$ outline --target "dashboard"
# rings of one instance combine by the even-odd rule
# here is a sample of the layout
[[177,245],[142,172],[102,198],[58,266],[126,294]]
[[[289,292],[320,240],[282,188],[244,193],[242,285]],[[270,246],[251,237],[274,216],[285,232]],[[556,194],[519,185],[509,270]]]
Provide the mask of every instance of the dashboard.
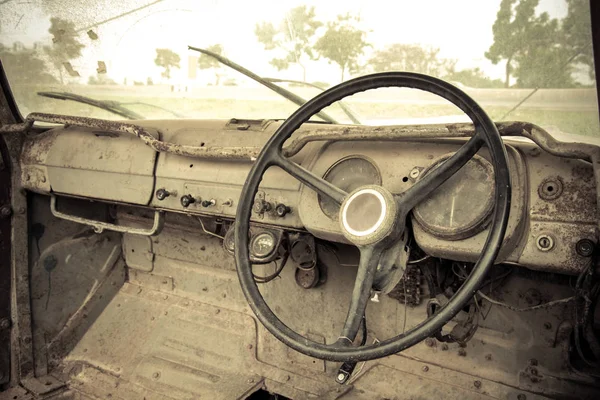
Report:
[[[79,197],[164,211],[231,220],[235,217],[240,193],[253,160],[194,158],[155,151],[134,136],[71,125],[57,128],[28,137],[21,156],[22,184],[24,188],[40,193]],[[590,259],[578,253],[578,246],[585,240],[594,240],[597,227],[596,186],[592,164],[584,160],[556,157],[531,142],[519,139],[506,139],[512,189],[511,209],[507,232],[497,262],[512,262],[533,269],[572,274],[578,274]],[[382,185],[394,194],[402,193],[439,165],[466,141],[461,138],[428,138],[406,141],[345,141],[341,126],[312,123],[303,126],[290,140],[301,136],[312,129],[339,133],[339,140],[310,142],[292,157],[293,161],[346,191],[368,184]],[[411,218],[414,237],[419,247],[429,255],[467,262],[475,262],[485,242],[494,202],[493,168],[484,146],[476,156],[413,211]],[[337,206],[317,194],[277,167],[271,167],[263,178],[253,206],[253,224],[295,232],[306,231],[323,240],[346,242],[339,227]],[[206,121],[179,120],[175,121],[143,121],[144,125],[153,136],[167,142],[203,147],[218,146],[262,147],[281,124],[277,121],[210,120]]]

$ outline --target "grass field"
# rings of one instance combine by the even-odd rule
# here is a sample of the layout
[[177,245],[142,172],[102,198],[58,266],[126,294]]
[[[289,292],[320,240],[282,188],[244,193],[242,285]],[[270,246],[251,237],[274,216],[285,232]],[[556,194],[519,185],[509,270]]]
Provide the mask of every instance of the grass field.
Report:
[[[297,106],[290,102],[271,95],[264,96],[262,91],[255,99],[242,96],[238,98],[221,98],[193,97],[193,95],[167,92],[162,96],[152,92],[145,93],[141,99],[135,89],[105,90],[82,85],[75,93],[92,97],[96,99],[111,100],[126,103],[140,101],[173,110],[189,118],[213,118],[218,119],[241,118],[270,118],[283,119],[295,111]],[[534,123],[548,129],[557,129],[566,133],[600,137],[600,124],[597,110],[591,100],[581,104],[563,101],[562,103],[534,104],[525,104],[509,115],[505,120],[518,120]],[[365,100],[351,98],[347,102],[366,124],[370,120],[399,120],[461,115],[462,111],[450,103],[434,102],[417,99],[412,103],[387,99],[379,103],[376,98]],[[36,95],[37,90],[28,89],[14,92],[19,104],[28,106],[21,109],[23,115],[33,111],[59,113],[113,119],[120,119],[117,115],[89,106],[73,102],[44,98]],[[170,113],[143,105],[128,105],[127,107],[152,119],[175,118]],[[512,99],[499,104],[482,105],[491,118],[498,121],[514,104]],[[350,122],[339,106],[334,104],[325,110],[340,123]],[[235,88],[227,88],[235,95]]]

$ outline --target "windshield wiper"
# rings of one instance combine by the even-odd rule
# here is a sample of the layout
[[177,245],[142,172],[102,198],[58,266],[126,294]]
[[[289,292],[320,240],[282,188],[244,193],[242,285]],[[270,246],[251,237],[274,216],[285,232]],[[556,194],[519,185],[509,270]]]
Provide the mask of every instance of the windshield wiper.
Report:
[[90,105],[110,112],[131,120],[146,119],[145,117],[122,106],[119,102],[113,101],[99,100],[67,92],[38,92],[37,94],[41,96],[59,100],[65,100],[77,102]]
[[[321,91],[325,91],[326,87],[311,83],[307,82],[287,79],[271,78],[266,77],[262,78],[270,82],[277,83],[291,83],[310,87],[315,88]],[[356,124],[362,124],[357,115],[347,104],[346,104],[341,100],[337,102],[340,107],[352,122]]]
[[[225,57],[211,51],[191,46],[187,46],[189,50],[193,50],[210,56],[214,58],[223,64],[241,73],[268,88],[285,98],[295,103],[296,105],[301,106],[307,102],[307,100],[284,88],[258,75]],[[337,124],[338,122],[324,111],[315,114],[325,121],[330,123]]]
[[90,105],[110,112],[131,120],[144,120],[146,117],[131,110],[124,106],[129,105],[143,105],[168,112],[179,118],[183,118],[186,117],[176,112],[153,104],[142,102],[129,102],[127,103],[110,100],[100,100],[67,92],[38,92],[37,94],[41,96],[59,100],[65,100],[77,102]]

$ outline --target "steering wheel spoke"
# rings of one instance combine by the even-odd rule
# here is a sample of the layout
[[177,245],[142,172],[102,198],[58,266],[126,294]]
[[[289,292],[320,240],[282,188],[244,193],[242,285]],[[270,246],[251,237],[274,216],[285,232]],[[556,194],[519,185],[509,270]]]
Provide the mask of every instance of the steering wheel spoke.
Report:
[[[385,72],[358,77],[329,89],[307,102],[281,124],[277,131],[267,142],[251,168],[239,199],[235,224],[235,251],[236,267],[242,290],[252,310],[266,329],[285,344],[306,355],[330,361],[352,362],[376,359],[402,351],[418,343],[438,331],[464,307],[484,281],[494,262],[502,245],[507,226],[510,207],[511,185],[506,151],[496,126],[482,108],[462,90],[437,78],[411,72]],[[382,87],[403,87],[417,89],[435,94],[451,102],[464,111],[473,122],[477,133],[455,154],[423,177],[407,191],[395,197],[380,185],[364,186],[348,194],[283,156],[280,149],[296,130],[318,112],[337,101],[360,92]],[[252,275],[248,243],[252,204],[265,171],[272,165],[278,166],[310,188],[341,205],[340,228],[346,239],[360,248],[361,256],[350,304],[340,339],[334,343],[324,344],[306,338],[283,323],[273,312],[263,297]],[[495,187],[494,197],[495,205],[483,250],[470,275],[445,306],[436,313],[407,331],[377,343],[355,347],[350,345],[356,336],[369,300],[378,265],[387,248],[401,237],[404,225],[401,219],[470,160],[478,151],[485,142],[494,169]]]
[[360,247],[360,260],[352,296],[345,323],[341,334],[336,344],[342,346],[348,346],[352,344],[360,328],[361,322],[365,313],[366,307],[371,296],[372,288],[378,265],[383,251],[381,246],[368,246]]
[[273,159],[273,163],[307,186],[314,190],[320,194],[328,197],[339,205],[341,205],[346,197],[347,193],[323,179],[315,175],[311,172],[278,153]]
[[402,210],[402,214],[405,215],[413,208],[428,197],[433,192],[447,180],[461,169],[479,150],[485,141],[477,134],[476,134],[454,154],[443,162],[417,182],[410,188],[404,192],[395,196],[398,204],[398,208]]

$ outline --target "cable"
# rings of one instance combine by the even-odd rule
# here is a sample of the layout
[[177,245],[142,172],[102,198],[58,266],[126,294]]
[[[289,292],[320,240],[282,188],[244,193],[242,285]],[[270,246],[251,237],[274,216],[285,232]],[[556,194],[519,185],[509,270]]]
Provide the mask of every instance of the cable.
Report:
[[252,273],[256,283],[260,283],[262,284],[267,283],[273,280],[278,277],[287,263],[289,256],[289,252],[286,252],[281,261],[279,266],[274,273],[265,277],[258,276],[253,273]]
[[513,311],[520,312],[534,311],[535,310],[551,307],[561,304],[565,304],[577,299],[577,297],[575,296],[570,297],[552,301],[535,306],[522,308],[515,307],[491,298],[484,294],[478,289],[477,294],[489,302],[493,304],[507,308]]
[[202,229],[205,233],[211,236],[213,236],[219,238],[223,240],[224,238],[224,237],[215,233],[211,232],[207,230],[206,229],[201,218],[199,217],[197,217],[199,222],[200,222]]
[[425,255],[425,256],[415,260],[409,260],[407,263],[407,265],[410,265],[417,264],[430,258],[432,257],[429,255]]

